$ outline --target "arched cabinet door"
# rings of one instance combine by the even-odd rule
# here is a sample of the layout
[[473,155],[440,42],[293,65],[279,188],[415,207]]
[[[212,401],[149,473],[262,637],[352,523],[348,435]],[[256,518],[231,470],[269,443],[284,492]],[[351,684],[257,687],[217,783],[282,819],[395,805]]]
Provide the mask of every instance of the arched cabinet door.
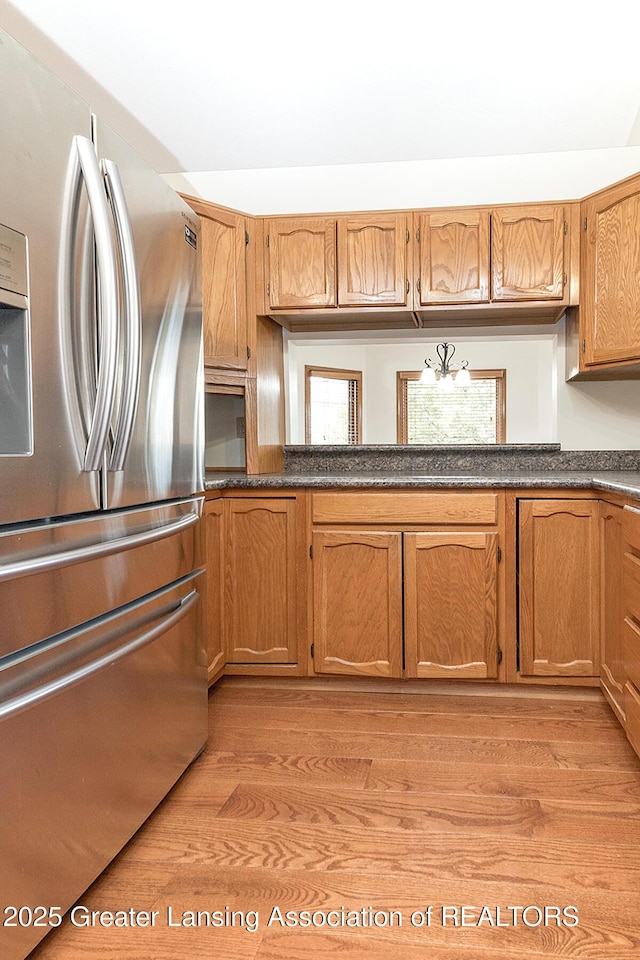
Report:
[[519,644],[520,672],[523,676],[598,677],[600,668],[600,546],[599,505],[597,500],[521,500],[519,504]]
[[266,282],[266,302],[271,310],[333,307],[337,304],[336,287],[336,219],[320,217],[296,217],[266,220],[265,225]]
[[497,301],[533,300],[537,301],[554,300],[563,301],[568,269],[565,265],[565,239],[568,229],[564,208],[556,205],[536,205],[532,207],[506,207],[493,210],[491,218],[492,252],[492,300]]
[[407,677],[496,678],[498,666],[497,619],[497,533],[453,532],[449,533],[404,533],[405,619],[405,671]]
[[408,268],[409,231],[407,214],[388,214],[339,217],[337,223],[338,279],[338,306],[364,307],[369,306],[405,306],[408,302],[409,291]]
[[390,532],[344,531],[313,532],[314,669],[316,673],[351,674],[384,677],[400,677],[402,669],[402,534]]

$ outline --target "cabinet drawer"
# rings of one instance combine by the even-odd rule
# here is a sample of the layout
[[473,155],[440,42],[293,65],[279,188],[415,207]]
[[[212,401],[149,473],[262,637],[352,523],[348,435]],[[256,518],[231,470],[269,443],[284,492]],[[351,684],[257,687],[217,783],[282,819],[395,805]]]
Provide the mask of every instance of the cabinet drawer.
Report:
[[640,755],[640,694],[633,684],[627,680],[625,687],[625,694],[624,701],[626,717],[625,731],[630,742],[634,750]]
[[626,677],[640,690],[640,628],[628,618],[625,618],[624,625],[624,661]]
[[380,492],[364,493],[327,493],[313,494],[313,522],[318,523],[369,523],[457,525],[461,524],[480,525],[491,525],[496,523],[498,518],[498,495],[493,493],[384,493]]
[[632,507],[628,505],[624,507],[622,516],[623,532],[623,539],[632,549],[637,550],[640,554],[640,508]]

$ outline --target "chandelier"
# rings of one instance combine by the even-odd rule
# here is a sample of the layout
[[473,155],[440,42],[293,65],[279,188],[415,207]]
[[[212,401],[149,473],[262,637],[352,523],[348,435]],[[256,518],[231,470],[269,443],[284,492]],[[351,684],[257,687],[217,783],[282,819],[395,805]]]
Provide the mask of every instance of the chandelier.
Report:
[[456,384],[460,386],[467,386],[470,382],[471,378],[467,360],[453,367],[451,361],[456,349],[452,343],[444,342],[436,345],[436,352],[439,358],[437,362],[429,358],[425,360],[425,367],[420,377],[420,383],[431,384],[438,382],[442,390],[449,391],[453,390]]

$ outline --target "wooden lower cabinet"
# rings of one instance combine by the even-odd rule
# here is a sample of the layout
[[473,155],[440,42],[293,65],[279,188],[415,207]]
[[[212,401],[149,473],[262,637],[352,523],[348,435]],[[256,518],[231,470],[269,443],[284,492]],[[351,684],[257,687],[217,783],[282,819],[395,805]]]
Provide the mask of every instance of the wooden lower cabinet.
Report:
[[296,617],[297,566],[296,559],[296,499],[260,497],[224,500],[225,517],[224,580],[225,587],[224,606],[227,663],[272,664],[296,663],[297,658]]
[[404,533],[405,675],[410,677],[496,678],[498,663],[497,622],[497,533]]
[[207,572],[205,577],[204,596],[204,614],[203,618],[206,642],[209,684],[213,682],[223,671],[226,660],[224,648],[223,597],[223,545],[224,541],[223,508],[224,501],[219,499],[205,501],[204,514],[204,532]]
[[585,499],[533,500],[521,499],[518,504],[519,518],[519,656],[521,675],[541,677],[598,677],[600,669],[600,564],[599,501]]
[[624,698],[625,668],[623,642],[623,624],[624,618],[623,595],[623,540],[622,523],[623,507],[603,502],[600,506],[601,559],[601,659],[600,678],[603,691],[619,720],[624,723],[625,717]]
[[313,612],[314,630],[313,653],[315,672],[364,675],[383,677],[400,677],[402,670],[402,533],[355,531],[322,531],[313,533],[313,581],[314,595]]
[[343,530],[313,532],[314,638],[314,669],[316,673],[357,674],[382,677],[417,677],[496,678],[498,661],[497,630],[497,533],[421,533]]

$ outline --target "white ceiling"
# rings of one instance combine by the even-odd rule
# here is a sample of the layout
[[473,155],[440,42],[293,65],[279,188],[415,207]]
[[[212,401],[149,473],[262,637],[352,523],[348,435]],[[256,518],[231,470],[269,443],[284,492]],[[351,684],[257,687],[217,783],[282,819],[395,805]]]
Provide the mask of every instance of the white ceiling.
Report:
[[232,170],[526,154],[640,145],[640,3],[636,0],[612,0],[596,6],[582,0],[468,0],[319,0],[95,0],[0,0],[0,24],[54,69],[114,125],[126,127],[125,136],[162,172]]

